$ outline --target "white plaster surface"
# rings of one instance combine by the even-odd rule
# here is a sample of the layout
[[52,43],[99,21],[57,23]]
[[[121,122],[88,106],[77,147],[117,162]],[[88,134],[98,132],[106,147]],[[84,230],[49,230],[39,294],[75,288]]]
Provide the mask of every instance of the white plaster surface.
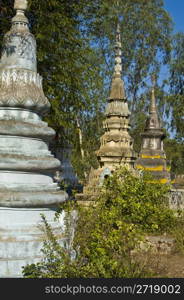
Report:
[[66,239],[64,232],[65,228],[64,223],[64,212],[60,217],[58,222],[54,220],[55,213],[55,209],[37,208],[39,209],[23,208],[18,209],[14,208],[2,208],[1,206],[0,211],[0,277],[3,278],[3,277],[8,278],[22,277],[22,266],[23,266],[29,263],[34,263],[42,259],[42,255],[41,250],[45,233],[41,229],[41,218],[40,214],[44,214],[48,222],[52,227],[54,233],[57,235],[61,245]]
[[[12,184],[18,184],[22,185],[27,184],[34,184],[38,186],[40,185],[38,184],[44,184],[46,185],[53,184],[53,181],[51,177],[50,176],[34,173],[19,172],[13,171],[15,172],[10,171],[6,171],[0,170],[0,184],[6,183],[9,187]],[[21,188],[20,186],[20,190],[21,192]]]

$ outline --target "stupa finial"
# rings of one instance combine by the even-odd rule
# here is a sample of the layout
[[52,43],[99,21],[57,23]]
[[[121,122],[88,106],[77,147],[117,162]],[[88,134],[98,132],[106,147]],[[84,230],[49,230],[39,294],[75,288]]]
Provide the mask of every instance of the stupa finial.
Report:
[[122,53],[121,46],[122,48],[121,41],[120,25],[118,21],[117,26],[116,32],[115,47],[115,58],[114,75],[116,77],[120,77],[121,79],[122,71],[122,60],[121,55],[122,57]]
[[158,113],[156,105],[155,91],[156,81],[156,77],[154,73],[151,77],[152,84],[151,91],[151,97],[149,111],[149,116],[146,123],[146,130],[150,130],[157,129],[161,130],[161,124],[159,120]]
[[109,100],[113,100],[118,99],[124,100],[126,98],[125,96],[124,83],[122,79],[121,80],[122,74],[122,51],[121,46],[122,48],[121,41],[120,25],[119,20],[118,20],[117,24],[115,42],[115,58],[114,71],[111,84]]
[[18,25],[19,29],[28,29],[28,20],[26,16],[25,17],[25,12],[27,8],[28,4],[28,1],[26,0],[15,0],[14,4],[14,8],[16,11],[16,15],[13,17],[12,22],[13,27],[15,26],[17,27]]
[[155,93],[156,77],[154,73],[151,77],[152,82],[151,95],[151,102],[150,109],[150,113],[156,113],[156,104]]
[[14,9],[17,10],[24,10],[25,11],[26,10],[28,5],[28,1],[26,0],[15,0],[14,5]]

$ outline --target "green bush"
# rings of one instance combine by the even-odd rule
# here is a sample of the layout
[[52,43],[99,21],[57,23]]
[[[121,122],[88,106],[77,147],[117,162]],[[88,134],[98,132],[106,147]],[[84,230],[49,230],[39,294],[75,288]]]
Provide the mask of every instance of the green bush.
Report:
[[141,240],[143,240],[145,234],[159,234],[172,231],[177,225],[178,220],[173,211],[168,208],[167,197],[169,186],[157,183],[153,183],[151,178],[148,174],[144,173],[140,176],[133,175],[130,171],[121,168],[105,181],[99,196],[88,208],[79,206],[75,201],[69,201],[64,203],[61,208],[65,210],[69,220],[71,210],[78,210],[78,218],[72,248],[76,254],[75,260],[71,258],[71,249],[66,247],[62,248],[58,243],[50,227],[43,216],[43,221],[46,227],[47,237],[43,247],[44,259],[40,263],[26,266],[23,271],[24,277],[50,277],[71,278],[76,277],[81,278],[104,277],[102,278],[145,277],[150,276],[149,270],[146,269],[143,262],[137,263],[131,254]]

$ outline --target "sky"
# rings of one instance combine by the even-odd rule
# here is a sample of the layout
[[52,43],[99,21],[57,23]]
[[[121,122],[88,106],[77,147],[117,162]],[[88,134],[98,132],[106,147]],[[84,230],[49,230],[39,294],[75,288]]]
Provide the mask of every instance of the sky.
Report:
[[184,0],[164,0],[166,9],[169,13],[173,20],[174,24],[174,31],[176,32],[181,31],[179,32],[184,32]]

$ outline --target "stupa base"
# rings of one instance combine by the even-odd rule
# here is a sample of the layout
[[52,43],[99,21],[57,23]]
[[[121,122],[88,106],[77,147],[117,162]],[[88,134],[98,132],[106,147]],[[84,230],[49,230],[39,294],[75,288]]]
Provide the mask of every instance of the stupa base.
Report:
[[62,244],[66,242],[67,238],[65,234],[64,217],[64,212],[60,217],[59,221],[54,220],[56,210],[53,207],[52,209],[46,208],[6,208],[0,207],[0,278],[13,278],[22,277],[22,267],[28,264],[35,263],[41,260],[43,255],[41,250],[45,236],[45,233],[43,229],[43,224],[41,221],[41,215],[39,214],[44,214],[48,223],[52,228],[54,234],[58,237],[58,241]]

